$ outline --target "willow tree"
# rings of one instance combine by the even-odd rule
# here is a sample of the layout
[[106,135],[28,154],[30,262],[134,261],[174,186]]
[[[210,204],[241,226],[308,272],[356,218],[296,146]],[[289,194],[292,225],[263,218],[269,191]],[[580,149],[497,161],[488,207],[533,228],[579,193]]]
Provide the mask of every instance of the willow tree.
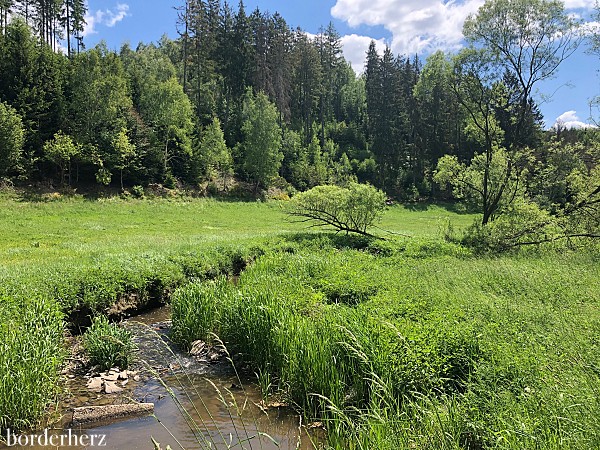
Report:
[[496,68],[496,74],[512,76],[516,80],[514,90],[515,103],[510,106],[514,113],[515,139],[510,145],[521,146],[519,130],[526,125],[528,116],[532,113],[531,97],[536,94],[535,87],[540,82],[554,77],[561,63],[575,52],[582,40],[581,23],[565,12],[564,2],[556,0],[489,0],[478,10],[477,14],[469,16],[464,24],[463,33],[468,43],[484,50],[485,56]]
[[338,232],[353,233],[365,236],[373,236],[366,231],[380,220],[386,208],[386,196],[384,192],[368,185],[351,182],[348,187],[332,186],[317,186],[294,197],[290,203],[287,211],[289,216],[300,222],[309,223],[311,227],[331,227]]
[[[454,60],[453,92],[467,115],[467,132],[480,149],[469,167],[447,157],[441,159],[436,177],[439,182],[449,182],[458,191],[474,193],[483,214],[482,224],[485,225],[500,215],[519,193],[520,182],[528,161],[526,143],[523,133],[535,112],[531,98],[538,83],[554,76],[560,64],[576,50],[581,41],[580,27],[578,22],[565,12],[563,3],[553,0],[490,0],[466,20],[463,32],[471,47],[461,52]],[[500,108],[512,115],[510,135],[512,139],[506,139],[506,131],[500,127],[497,112]],[[508,78],[516,81],[509,84],[504,81]]]

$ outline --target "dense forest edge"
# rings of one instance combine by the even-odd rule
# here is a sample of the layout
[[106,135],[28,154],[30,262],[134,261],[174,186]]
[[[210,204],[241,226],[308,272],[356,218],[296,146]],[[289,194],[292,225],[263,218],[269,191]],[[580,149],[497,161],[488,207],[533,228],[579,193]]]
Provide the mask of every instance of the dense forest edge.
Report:
[[[591,53],[598,53],[598,36],[565,12],[562,2],[488,2],[464,24],[464,35],[469,46],[455,54],[434,53],[423,62],[418,56],[394,55],[388,47],[379,55],[373,42],[367,52],[364,73],[358,77],[343,57],[340,36],[331,23],[314,37],[290,27],[278,13],[247,12],[242,1],[236,11],[226,3],[215,1],[187,1],[179,7],[178,39],[163,38],[156,44],[123,45],[118,53],[101,44],[86,51],[80,35],[86,4],[72,1],[4,2],[0,42],[0,124],[2,131],[0,174],[4,184],[24,183],[68,189],[111,185],[139,197],[150,184],[168,188],[187,187],[207,195],[226,194],[239,198],[264,194],[284,198],[322,184],[370,183],[392,198],[407,202],[431,199],[462,200],[474,206],[483,216],[474,238],[499,250],[560,239],[598,238],[600,183],[598,179],[598,130],[568,130],[559,124],[547,132],[535,100],[539,82],[550,78],[578,47],[589,44]],[[67,54],[56,51],[60,39],[66,40]],[[485,226],[502,218],[497,226]]]

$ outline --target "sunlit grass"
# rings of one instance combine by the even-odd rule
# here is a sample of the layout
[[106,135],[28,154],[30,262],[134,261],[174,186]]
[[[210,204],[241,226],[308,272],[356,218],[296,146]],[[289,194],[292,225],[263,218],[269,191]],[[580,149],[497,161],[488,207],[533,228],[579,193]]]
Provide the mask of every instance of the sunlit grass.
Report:
[[240,352],[256,374],[269,375],[270,384],[310,417],[325,420],[332,447],[364,449],[429,448],[553,448],[596,448],[600,442],[600,355],[597,335],[600,330],[600,267],[596,254],[542,254],[491,258],[474,257],[449,244],[434,245],[430,240],[396,241],[396,252],[384,257],[373,249],[338,251],[339,245],[322,237],[311,247],[307,243],[265,256],[243,273],[237,285],[221,284],[183,287],[174,298],[174,329],[187,341],[215,330],[233,351]]
[[[0,199],[0,222],[3,226],[3,231],[0,235],[0,262],[5,265],[23,263],[42,263],[58,259],[88,258],[99,255],[127,252],[138,253],[180,247],[184,245],[192,246],[215,242],[229,242],[301,231],[305,229],[305,225],[289,221],[280,202],[224,202],[207,199],[151,200],[129,200],[111,199],[99,201],[75,200],[64,200],[37,203]],[[415,210],[402,206],[391,206],[374,233],[389,236],[384,230],[418,236],[435,236],[446,220],[451,219],[459,228],[468,225],[473,219],[472,215],[458,214],[438,205],[420,207]]]
[[[374,232],[388,241],[323,234],[289,221],[280,202],[229,203],[206,199],[104,200],[63,199],[51,202],[32,202],[0,197],[0,307],[3,352],[0,356],[0,427],[24,427],[38,420],[55,394],[62,357],[63,317],[80,308],[101,314],[125,294],[136,294],[141,303],[158,296],[166,299],[174,290],[174,336],[185,343],[217,332],[233,352],[241,352],[265,390],[283,393],[310,418],[324,419],[332,447],[364,449],[431,448],[600,448],[600,343],[600,261],[594,252],[536,250],[498,257],[481,257],[440,237],[449,220],[457,230],[468,226],[475,218],[443,205],[391,206]],[[243,272],[236,286],[225,279]]]

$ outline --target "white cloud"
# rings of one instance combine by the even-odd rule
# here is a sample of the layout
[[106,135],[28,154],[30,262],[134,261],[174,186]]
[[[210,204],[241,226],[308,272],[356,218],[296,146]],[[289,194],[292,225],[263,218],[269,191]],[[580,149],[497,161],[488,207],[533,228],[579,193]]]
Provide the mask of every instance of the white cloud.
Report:
[[584,9],[591,10],[595,7],[596,0],[564,0],[565,8],[568,9]]
[[600,31],[600,22],[596,21],[588,21],[583,24],[582,31],[585,36],[591,36],[599,33]]
[[[373,39],[367,36],[361,36],[354,34],[342,36],[341,41],[345,59],[351,63],[352,67],[357,74],[363,73],[366,59],[366,53],[370,44]],[[382,54],[386,46],[384,39],[378,39],[380,40],[375,40],[378,53]]]
[[82,33],[83,37],[98,33],[97,26],[102,25],[108,27],[113,27],[118,23],[128,16],[129,8],[128,4],[117,4],[116,8],[103,10],[97,10],[94,12],[88,11],[85,17],[86,24]]
[[562,114],[557,118],[553,127],[555,129],[559,126],[565,129],[576,129],[595,128],[595,126],[591,124],[581,121],[577,115],[575,110],[571,110]]
[[[479,8],[484,4],[484,0],[338,0],[331,10],[333,16],[348,23],[352,27],[357,27],[362,25],[373,26],[382,26],[392,34],[392,49],[395,53],[404,54],[419,53],[424,51],[445,50],[454,50],[461,47],[463,39],[462,28],[465,20],[469,14],[475,14]],[[582,9],[591,10],[594,6],[596,0],[566,0],[566,9]]]
[[392,48],[395,53],[417,53],[425,50],[446,49],[452,49],[460,47],[463,38],[462,29],[464,21],[469,14],[476,13],[478,9],[485,2],[481,0],[467,0],[461,3],[454,0],[447,1],[437,0],[337,0],[336,5],[331,9],[332,16],[345,21],[351,26],[356,27],[361,25],[382,26],[392,33]]
[[305,31],[304,33],[310,40],[315,41],[319,35],[308,32]]
[[106,18],[105,22],[106,26],[111,27],[115,26],[119,22],[123,20],[124,18],[128,16],[129,6],[126,4],[117,4],[116,11],[106,10]]

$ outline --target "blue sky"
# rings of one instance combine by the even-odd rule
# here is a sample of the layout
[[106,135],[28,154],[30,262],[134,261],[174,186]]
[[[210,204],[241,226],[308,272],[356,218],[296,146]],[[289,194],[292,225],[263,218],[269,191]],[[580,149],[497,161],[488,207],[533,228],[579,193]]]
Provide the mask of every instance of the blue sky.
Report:
[[[245,0],[248,13],[258,7],[264,11],[279,12],[292,27],[300,27],[309,33],[317,33],[320,26],[333,22],[341,36],[345,55],[358,72],[362,69],[366,50],[371,39],[375,39],[382,50],[388,44],[398,54],[417,54],[424,59],[433,51],[439,49],[450,51],[459,49],[463,43],[461,31],[464,18],[471,12],[475,12],[484,0],[302,0]],[[119,49],[121,44],[128,41],[135,47],[138,42],[156,41],[165,33],[171,37],[176,37],[175,23],[177,14],[174,8],[184,2],[175,0],[89,0],[88,24],[85,37],[86,46],[90,47],[105,39],[110,48]],[[590,98],[600,93],[599,58],[586,54],[584,46],[560,67],[555,79],[540,84],[537,99],[545,118],[547,126],[551,126],[559,116],[563,122],[577,126],[586,122],[590,114],[588,103]],[[568,11],[582,17],[588,17],[595,0],[565,0]],[[237,0],[230,0],[231,4],[237,7]]]

